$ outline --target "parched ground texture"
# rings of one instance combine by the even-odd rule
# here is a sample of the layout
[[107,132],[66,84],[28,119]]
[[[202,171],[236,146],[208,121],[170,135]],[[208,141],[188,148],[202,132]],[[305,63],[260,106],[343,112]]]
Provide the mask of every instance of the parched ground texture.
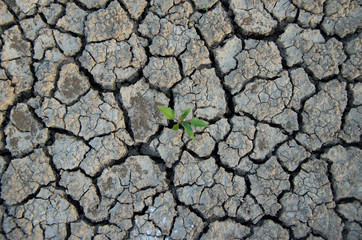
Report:
[[[357,0],[49,0],[0,0],[0,239],[208,239],[305,239],[309,240],[336,239],[362,239],[362,75],[362,2]],[[193,141],[181,130],[171,131],[172,123],[164,118],[155,105],[169,106],[179,114],[187,108],[193,108],[187,119],[197,117],[208,123],[211,127],[194,129],[197,141]]]

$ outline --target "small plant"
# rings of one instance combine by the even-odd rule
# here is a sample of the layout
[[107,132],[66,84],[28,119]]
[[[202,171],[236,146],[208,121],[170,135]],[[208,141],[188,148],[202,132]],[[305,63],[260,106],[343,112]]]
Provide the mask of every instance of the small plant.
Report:
[[162,106],[157,106],[157,107],[164,115],[167,119],[172,120],[176,122],[177,123],[173,125],[172,130],[176,131],[179,129],[180,125],[182,125],[188,135],[194,140],[195,140],[194,134],[191,125],[195,127],[209,127],[206,123],[201,120],[197,118],[194,118],[190,120],[184,121],[184,120],[188,115],[191,109],[191,108],[184,110],[182,114],[180,115],[178,119],[175,119],[175,111],[172,109],[168,107]]

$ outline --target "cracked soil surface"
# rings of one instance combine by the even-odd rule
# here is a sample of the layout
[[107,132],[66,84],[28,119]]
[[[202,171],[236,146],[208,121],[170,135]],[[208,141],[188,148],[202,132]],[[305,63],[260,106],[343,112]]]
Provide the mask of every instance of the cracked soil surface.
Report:
[[[170,239],[300,239],[315,240],[362,239],[362,74],[362,2],[358,0],[41,0],[0,0],[0,239]],[[187,108],[192,108],[188,118],[197,117],[208,123],[211,127],[195,129],[196,143],[181,130],[171,131],[172,123],[164,118],[155,105],[169,106],[179,114]]]

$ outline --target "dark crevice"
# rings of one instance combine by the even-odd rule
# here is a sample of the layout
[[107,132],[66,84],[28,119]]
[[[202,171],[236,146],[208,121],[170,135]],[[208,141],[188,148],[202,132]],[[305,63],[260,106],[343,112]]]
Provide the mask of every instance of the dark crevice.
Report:
[[[89,14],[90,14],[100,9],[98,8],[96,8],[88,9],[85,4],[84,4],[78,0],[73,1],[74,4],[81,9]],[[109,0],[105,7],[106,8],[107,8],[110,2],[110,0]]]
[[[255,146],[255,138],[254,141],[254,146],[253,151],[250,152],[250,154],[247,154],[250,156],[250,160],[254,163],[259,165],[264,163],[270,160],[276,153],[280,146],[281,146],[293,138],[289,138],[291,139],[287,139],[275,145],[271,151],[265,155],[265,157],[260,159],[252,158],[250,155],[254,152]],[[284,170],[283,166],[281,164],[281,166],[283,169]]]
[[[15,13],[14,9],[16,6],[16,4],[14,0],[4,0],[3,2],[7,7],[7,9],[13,17],[15,22],[16,23],[5,24],[7,25],[2,25],[0,28],[0,33],[2,34],[3,31],[7,30],[12,27],[16,25],[18,25],[20,28],[20,20],[18,16],[19,15]],[[21,20],[23,20],[22,18]]]
[[[332,200],[334,203],[337,198],[336,195],[337,197],[337,190],[333,184],[336,180],[335,180],[331,170],[332,163],[327,160],[326,159],[327,165],[327,169],[326,174],[330,184],[330,188],[332,192],[333,198]],[[335,211],[337,215],[342,215],[340,214],[336,210],[337,204],[334,208],[334,212]]]
[[149,13],[150,4],[148,1],[147,5],[142,13],[139,17],[137,21],[135,20],[138,24],[138,26],[141,24]]
[[343,198],[336,201],[336,204],[344,204],[356,202],[361,203],[361,202],[360,200],[355,198],[356,197],[346,197],[348,198]]
[[132,139],[135,139],[135,136],[133,131],[132,128],[131,120],[128,114],[128,110],[126,108],[123,104],[122,98],[119,92],[118,92],[114,95],[119,108],[122,110],[125,124],[127,132],[129,133]]
[[59,182],[61,177],[59,172],[56,167],[53,161],[53,156],[49,154],[48,149],[45,147],[43,147],[43,150],[47,158],[48,156],[49,160],[49,164],[56,178],[55,184],[57,185],[55,186],[59,186]]
[[70,223],[66,223],[65,225],[66,227],[66,234],[65,239],[68,240],[70,238],[71,234],[71,228]]
[[[219,154],[218,153],[218,145],[215,145],[215,147],[213,151],[212,152],[211,157],[213,157],[215,159],[216,163],[218,166],[223,168],[227,173],[231,173],[234,176],[239,176],[243,177],[236,169],[228,166],[222,162]],[[201,157],[198,157],[196,154],[197,158],[199,158]]]
[[[159,158],[160,156],[157,150],[150,146],[153,141],[158,141],[158,139],[161,135],[165,128],[164,126],[160,126],[155,134],[151,136],[147,143],[142,143],[140,146],[140,153],[146,155],[150,155],[148,156]],[[170,123],[168,127],[172,126],[171,125]],[[157,145],[156,149],[158,147]]]
[[341,125],[340,129],[343,131],[344,127],[346,124],[346,120],[347,116],[350,112],[353,106],[353,100],[354,102],[352,91],[351,89],[352,85],[348,84],[346,84],[346,88],[345,88],[347,95],[347,103],[343,113],[342,112]]
[[206,223],[199,236],[199,240],[200,239],[204,236],[203,235],[207,233],[210,227],[210,223]]
[[48,127],[50,134],[50,136],[48,140],[45,145],[46,146],[51,146],[55,141],[56,140],[55,137],[56,134],[60,134],[70,136],[75,138],[79,141],[81,141],[89,147],[91,148],[89,145],[88,141],[86,141],[83,137],[76,135],[72,132],[68,130],[61,128],[52,127]]
[[[98,92],[102,92],[105,91],[101,85],[94,80],[93,75],[89,72],[88,71],[86,68],[82,67],[82,65],[80,64],[78,64],[80,70],[80,72],[83,72],[86,77],[87,77],[90,84],[91,88],[98,91]],[[78,63],[79,63],[79,61],[78,59]]]
[[[246,189],[244,196],[246,196],[250,194],[251,194],[251,182],[249,178],[249,174],[247,175],[244,176],[244,177]],[[255,200],[254,198],[255,202],[258,202]]]
[[223,115],[228,118],[232,117],[235,113],[235,107],[233,103],[233,97],[228,88],[225,84],[224,78],[224,74],[220,71],[216,63],[216,58],[213,51],[209,51],[209,57],[212,64],[211,66],[215,71],[216,76],[220,79],[220,82],[223,90],[225,94],[225,99],[227,104],[226,109],[226,113]]
[[[264,215],[259,221],[256,225],[257,226],[261,226],[263,225],[265,221],[269,220],[276,224],[280,225],[283,229],[287,230],[290,236],[291,237],[293,236],[291,228],[288,226],[283,222],[276,216],[266,215]],[[289,238],[292,239],[294,239],[293,238]]]
[[[178,70],[181,76],[181,79],[174,84],[170,89],[171,89],[175,86],[185,78],[187,77],[189,77],[184,74],[182,62],[180,58],[178,57],[177,56],[176,60],[178,64]],[[187,50],[187,44],[186,47],[184,51],[185,53]],[[182,53],[178,56],[180,56],[184,53]]]

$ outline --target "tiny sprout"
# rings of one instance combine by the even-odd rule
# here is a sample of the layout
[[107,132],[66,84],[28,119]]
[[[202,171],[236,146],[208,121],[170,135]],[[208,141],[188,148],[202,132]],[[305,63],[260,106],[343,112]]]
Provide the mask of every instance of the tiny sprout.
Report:
[[195,127],[209,127],[206,123],[201,120],[197,118],[192,118],[194,119],[184,121],[184,120],[188,115],[191,109],[191,108],[184,110],[177,120],[176,118],[175,120],[175,111],[172,109],[168,107],[162,106],[156,106],[163,114],[168,120],[172,120],[177,122],[173,125],[172,130],[176,131],[179,129],[180,125],[182,125],[186,132],[192,139],[196,141],[191,125]]

